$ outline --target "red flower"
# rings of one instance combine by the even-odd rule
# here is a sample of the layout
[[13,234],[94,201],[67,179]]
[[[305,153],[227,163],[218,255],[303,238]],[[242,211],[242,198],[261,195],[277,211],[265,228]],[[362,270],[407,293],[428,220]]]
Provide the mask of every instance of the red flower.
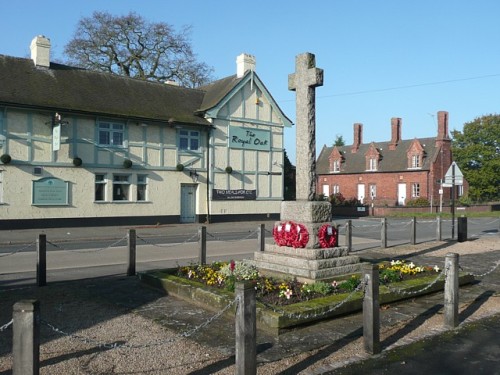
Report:
[[231,272],[234,272],[235,268],[235,262],[236,261],[232,260],[230,262],[230,268]]

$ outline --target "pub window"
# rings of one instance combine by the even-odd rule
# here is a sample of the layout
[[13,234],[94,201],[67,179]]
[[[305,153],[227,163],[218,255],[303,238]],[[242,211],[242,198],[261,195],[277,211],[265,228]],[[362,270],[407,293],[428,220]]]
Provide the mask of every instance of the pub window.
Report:
[[137,201],[146,201],[147,197],[147,176],[145,175],[138,175],[137,178],[137,198],[136,196]]
[[180,130],[179,133],[179,149],[182,150],[198,151],[200,146],[200,133],[199,131],[187,130]]
[[104,146],[124,147],[124,125],[119,123],[105,122],[100,122],[98,128],[98,139],[99,145]]
[[105,175],[103,174],[96,174],[95,177],[95,201],[105,201],[106,181]]
[[129,175],[113,175],[113,201],[129,201],[129,192],[130,188]]

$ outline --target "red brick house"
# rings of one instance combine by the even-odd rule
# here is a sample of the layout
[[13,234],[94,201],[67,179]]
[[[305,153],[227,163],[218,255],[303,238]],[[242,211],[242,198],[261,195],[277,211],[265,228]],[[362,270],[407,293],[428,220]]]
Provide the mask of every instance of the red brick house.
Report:
[[[345,198],[357,197],[363,204],[398,206],[406,205],[408,201],[421,197],[426,198],[435,206],[440,205],[440,184],[452,162],[451,141],[448,132],[448,112],[440,111],[438,115],[437,137],[406,140],[402,140],[402,118],[391,118],[391,141],[363,143],[362,138],[362,124],[354,123],[354,141],[352,146],[332,147],[324,146],[317,161],[317,193],[327,196],[340,192]],[[443,188],[443,202],[449,202],[451,195],[451,188]]]

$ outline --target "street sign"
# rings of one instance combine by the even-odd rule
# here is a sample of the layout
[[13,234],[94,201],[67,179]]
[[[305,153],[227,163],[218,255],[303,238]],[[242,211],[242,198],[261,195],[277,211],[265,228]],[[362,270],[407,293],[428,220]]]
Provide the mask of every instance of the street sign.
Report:
[[[463,185],[463,174],[462,172],[456,164],[454,161],[450,166],[446,173],[444,177],[444,182],[442,186],[447,187],[451,187],[453,183],[456,185]],[[453,178],[454,176],[454,180],[453,182]]]

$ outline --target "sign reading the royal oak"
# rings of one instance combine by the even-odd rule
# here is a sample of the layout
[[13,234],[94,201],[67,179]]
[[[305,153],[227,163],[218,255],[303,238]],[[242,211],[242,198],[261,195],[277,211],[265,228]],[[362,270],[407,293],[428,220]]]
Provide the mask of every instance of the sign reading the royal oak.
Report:
[[236,190],[213,189],[212,196],[212,200],[256,200],[256,190],[234,189]]
[[271,135],[270,131],[258,129],[254,129],[246,128],[241,127],[229,126],[229,130],[228,147],[233,148],[253,150],[264,151],[270,151],[270,135]]

